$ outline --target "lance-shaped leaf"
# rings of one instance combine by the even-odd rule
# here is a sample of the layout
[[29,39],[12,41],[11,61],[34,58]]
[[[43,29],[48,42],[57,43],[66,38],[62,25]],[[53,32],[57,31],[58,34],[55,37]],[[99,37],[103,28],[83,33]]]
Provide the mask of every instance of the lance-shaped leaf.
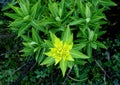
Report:
[[39,65],[48,65],[48,66],[54,63],[54,58],[50,57],[48,57]]
[[32,37],[33,41],[37,41],[35,42],[40,43],[42,42],[42,39],[40,37],[38,32],[36,32],[38,31],[33,28],[32,29]]
[[71,53],[72,57],[75,58],[88,59],[89,57],[88,56],[82,53],[77,50],[72,49],[70,53]]
[[69,44],[72,44],[73,38],[73,36],[69,27],[67,27],[63,33],[62,39],[64,43],[65,42]]
[[60,69],[62,70],[63,78],[65,75],[65,73],[67,69],[67,61],[62,60],[60,63]]

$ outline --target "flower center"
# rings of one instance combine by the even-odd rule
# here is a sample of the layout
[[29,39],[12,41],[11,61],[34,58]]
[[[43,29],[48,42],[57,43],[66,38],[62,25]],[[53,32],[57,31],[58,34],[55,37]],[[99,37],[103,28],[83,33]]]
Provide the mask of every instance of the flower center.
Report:
[[61,58],[67,58],[65,57],[69,56],[69,49],[65,48],[65,46],[63,44],[61,47],[57,48],[57,50],[56,55]]

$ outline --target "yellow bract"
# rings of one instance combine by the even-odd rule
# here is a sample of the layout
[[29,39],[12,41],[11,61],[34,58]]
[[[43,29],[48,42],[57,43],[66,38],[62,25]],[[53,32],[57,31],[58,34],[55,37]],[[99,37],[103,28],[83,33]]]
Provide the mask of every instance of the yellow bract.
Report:
[[61,40],[60,42],[60,39],[56,37],[53,45],[54,45],[54,47],[49,49],[51,50],[47,53],[45,53],[47,56],[52,57],[55,59],[55,65],[59,63],[63,58],[64,61],[68,61],[66,60],[70,61],[74,61],[74,60],[71,55],[70,52],[71,48],[72,50],[72,45],[66,44],[64,41],[64,44]]

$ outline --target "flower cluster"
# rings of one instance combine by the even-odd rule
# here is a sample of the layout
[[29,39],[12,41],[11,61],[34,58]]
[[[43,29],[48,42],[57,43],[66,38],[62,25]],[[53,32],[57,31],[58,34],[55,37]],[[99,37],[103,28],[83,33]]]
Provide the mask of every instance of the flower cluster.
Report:
[[60,41],[60,39],[56,37],[54,44],[53,43],[54,47],[49,49],[51,50],[47,53],[45,53],[47,56],[52,57],[55,59],[55,65],[59,63],[63,58],[64,61],[68,61],[66,60],[70,61],[74,61],[74,60],[71,55],[70,52],[71,48],[72,50],[72,45],[67,44],[66,42]]

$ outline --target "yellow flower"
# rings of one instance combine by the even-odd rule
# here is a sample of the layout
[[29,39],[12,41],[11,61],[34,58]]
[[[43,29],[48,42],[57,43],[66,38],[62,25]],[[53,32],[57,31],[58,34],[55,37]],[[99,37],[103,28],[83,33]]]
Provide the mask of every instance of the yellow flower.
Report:
[[47,53],[45,53],[47,56],[52,57],[55,59],[55,65],[59,63],[62,59],[65,61],[74,61],[74,60],[71,55],[70,52],[71,48],[72,50],[72,45],[66,44],[64,41],[64,44],[62,40],[61,42],[60,39],[56,37],[55,36],[54,44],[53,42],[54,47],[49,49],[51,50]]

